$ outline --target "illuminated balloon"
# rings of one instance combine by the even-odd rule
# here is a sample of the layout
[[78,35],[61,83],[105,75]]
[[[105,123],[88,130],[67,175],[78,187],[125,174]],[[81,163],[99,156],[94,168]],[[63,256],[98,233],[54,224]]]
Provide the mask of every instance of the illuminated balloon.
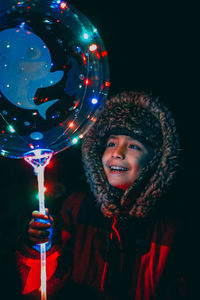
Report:
[[99,109],[103,106],[109,89],[109,72],[107,52],[97,30],[85,16],[66,1],[32,0],[14,1],[5,9],[0,8],[0,154],[7,157],[22,158],[25,153],[39,149],[50,149],[55,154],[67,148],[83,136],[96,119]]

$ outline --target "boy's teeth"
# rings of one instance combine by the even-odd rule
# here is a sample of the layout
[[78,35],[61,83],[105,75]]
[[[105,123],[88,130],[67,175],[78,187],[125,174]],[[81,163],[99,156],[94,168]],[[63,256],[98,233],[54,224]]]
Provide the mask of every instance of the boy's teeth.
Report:
[[126,171],[129,169],[122,167],[114,166],[110,166],[110,169],[114,171]]

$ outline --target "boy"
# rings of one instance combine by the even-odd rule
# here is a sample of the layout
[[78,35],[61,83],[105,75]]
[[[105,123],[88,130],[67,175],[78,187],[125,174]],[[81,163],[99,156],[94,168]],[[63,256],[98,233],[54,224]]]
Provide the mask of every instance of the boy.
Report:
[[[162,195],[173,181],[177,164],[177,158],[179,151],[179,144],[175,125],[170,113],[158,100],[144,93],[130,92],[117,95],[107,101],[97,121],[84,138],[82,146],[82,157],[87,180],[91,189],[82,193],[73,193],[64,203],[61,212],[62,226],[60,243],[55,240],[51,248],[47,253],[47,274],[48,298],[53,299],[107,299],[111,300],[124,299],[148,300],[153,299],[186,299],[181,284],[183,280],[180,255],[178,250],[181,233],[179,221],[169,211]],[[35,299],[39,298],[39,255],[30,245],[48,242],[48,233],[46,229],[50,228],[52,223],[56,223],[52,216],[45,216],[33,211],[33,218],[29,224],[28,237],[28,242],[22,243],[18,252],[18,264],[23,283],[23,294],[31,296]],[[35,222],[37,217],[50,221],[46,224]],[[59,230],[54,229],[58,238]]]

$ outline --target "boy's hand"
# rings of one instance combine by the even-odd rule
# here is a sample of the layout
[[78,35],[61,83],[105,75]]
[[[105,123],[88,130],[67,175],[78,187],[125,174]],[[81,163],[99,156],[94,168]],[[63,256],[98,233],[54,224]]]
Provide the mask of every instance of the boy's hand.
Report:
[[48,237],[50,233],[51,232],[47,231],[48,228],[49,230],[54,222],[52,216],[49,216],[49,211],[50,210],[46,209],[46,215],[42,214],[41,213],[37,211],[33,211],[32,213],[32,217],[33,217],[29,223],[28,233],[29,239],[32,243],[37,244],[45,243],[49,242],[49,237]]

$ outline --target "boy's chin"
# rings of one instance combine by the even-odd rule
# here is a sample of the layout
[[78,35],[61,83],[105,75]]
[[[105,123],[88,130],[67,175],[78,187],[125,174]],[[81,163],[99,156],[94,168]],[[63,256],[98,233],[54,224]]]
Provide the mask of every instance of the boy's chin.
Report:
[[113,183],[109,182],[111,186],[113,186],[114,187],[122,190],[125,191],[129,188],[130,185],[124,184],[119,184],[115,183],[111,182]]

